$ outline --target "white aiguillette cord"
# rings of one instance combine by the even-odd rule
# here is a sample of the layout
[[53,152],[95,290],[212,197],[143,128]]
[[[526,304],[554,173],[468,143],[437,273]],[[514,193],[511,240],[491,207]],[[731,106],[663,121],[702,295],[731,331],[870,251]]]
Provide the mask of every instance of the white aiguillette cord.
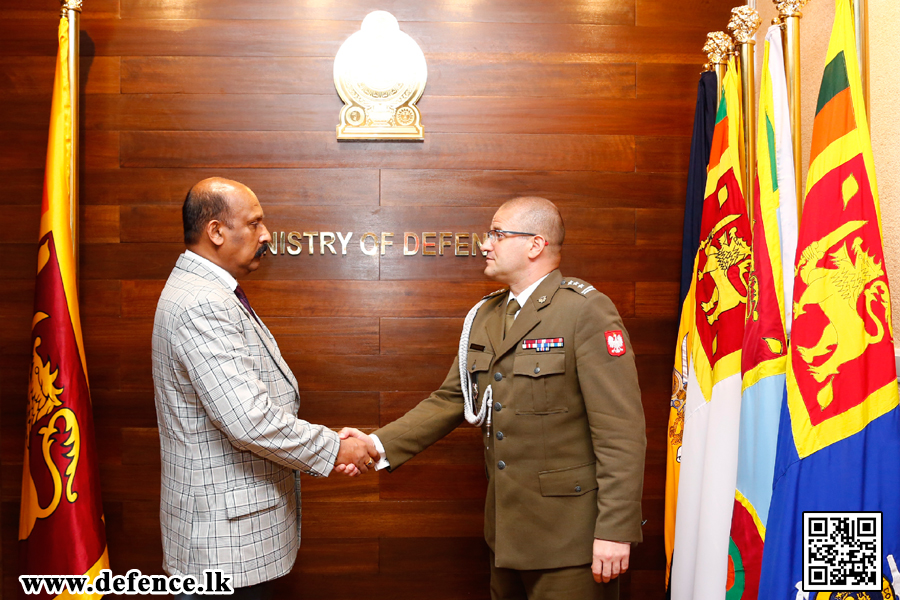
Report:
[[490,428],[491,420],[492,387],[488,385],[484,392],[479,411],[475,413],[475,399],[472,393],[472,377],[468,370],[467,360],[470,332],[477,311],[487,299],[483,299],[470,310],[465,319],[460,339],[458,359],[462,392],[464,400],[464,414],[468,423],[479,426],[486,423]]

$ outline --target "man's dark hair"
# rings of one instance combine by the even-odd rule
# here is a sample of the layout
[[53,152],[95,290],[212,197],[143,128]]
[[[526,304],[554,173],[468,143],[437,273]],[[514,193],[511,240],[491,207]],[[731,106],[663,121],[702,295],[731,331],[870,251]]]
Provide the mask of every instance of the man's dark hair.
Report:
[[220,186],[215,186],[196,184],[191,188],[186,197],[182,209],[182,214],[185,244],[189,245],[196,244],[200,239],[202,233],[208,223],[213,220],[220,220],[230,227],[231,212],[225,189]]

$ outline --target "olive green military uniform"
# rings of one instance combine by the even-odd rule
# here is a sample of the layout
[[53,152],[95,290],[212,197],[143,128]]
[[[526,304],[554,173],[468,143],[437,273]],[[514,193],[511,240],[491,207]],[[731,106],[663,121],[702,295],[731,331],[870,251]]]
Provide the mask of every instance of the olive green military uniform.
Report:
[[[582,280],[565,278],[555,269],[529,296],[504,340],[503,329],[508,293],[492,293],[478,311],[471,329],[467,366],[477,387],[476,411],[489,384],[493,391],[492,423],[483,436],[488,484],[485,511],[485,538],[495,557],[495,567],[523,570],[551,569],[591,564],[593,539],[626,542],[641,542],[641,500],[646,440],[642,404],[632,348],[618,311],[607,297]],[[464,415],[458,361],[454,363],[442,386],[403,417],[376,431],[393,470],[464,422]]]

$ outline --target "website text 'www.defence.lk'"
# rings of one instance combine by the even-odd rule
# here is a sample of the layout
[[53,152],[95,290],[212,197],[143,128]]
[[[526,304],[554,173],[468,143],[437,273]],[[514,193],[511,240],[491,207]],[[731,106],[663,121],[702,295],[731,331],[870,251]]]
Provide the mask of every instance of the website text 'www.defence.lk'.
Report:
[[24,592],[30,595],[43,593],[56,594],[67,592],[74,594],[114,594],[137,595],[160,595],[186,593],[204,595],[230,595],[234,593],[230,578],[218,570],[205,570],[200,581],[192,576],[143,575],[138,569],[129,570],[126,575],[112,575],[111,570],[105,569],[92,581],[88,575],[76,576],[50,575],[20,575],[19,580]]

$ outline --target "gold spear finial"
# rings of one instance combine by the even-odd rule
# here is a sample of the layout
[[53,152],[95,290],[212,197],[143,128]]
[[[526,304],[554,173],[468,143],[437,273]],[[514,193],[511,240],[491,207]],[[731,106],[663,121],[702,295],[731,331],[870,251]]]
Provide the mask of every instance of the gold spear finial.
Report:
[[713,65],[726,63],[727,59],[734,51],[734,42],[730,35],[722,31],[712,32],[707,34],[707,40],[702,50],[708,55],[709,63]]
[[61,7],[63,12],[70,10],[82,12],[82,8],[83,0],[60,0]]
[[802,16],[801,9],[809,0],[773,0],[781,18],[793,16]]
[[732,9],[731,14],[732,15],[727,27],[731,31],[734,38],[738,44],[751,42],[761,23],[761,21],[758,11],[746,5],[742,5]]

